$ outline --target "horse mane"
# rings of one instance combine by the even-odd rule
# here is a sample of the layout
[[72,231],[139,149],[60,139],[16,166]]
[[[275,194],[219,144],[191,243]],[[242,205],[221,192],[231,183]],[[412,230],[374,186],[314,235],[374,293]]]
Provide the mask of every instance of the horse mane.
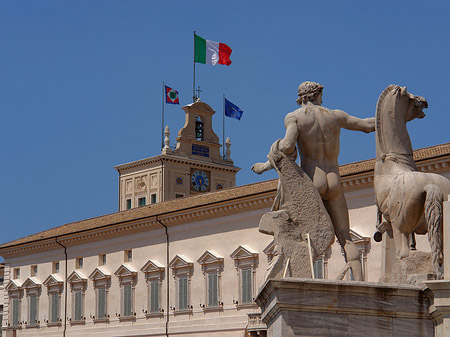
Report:
[[378,99],[376,107],[376,111],[375,115],[376,121],[376,133],[378,141],[379,146],[382,153],[386,153],[386,149],[384,144],[383,137],[381,133],[382,127],[382,122],[381,117],[382,107],[384,100],[384,99],[387,95],[389,93],[393,90],[394,90],[400,87],[392,84],[383,90]]

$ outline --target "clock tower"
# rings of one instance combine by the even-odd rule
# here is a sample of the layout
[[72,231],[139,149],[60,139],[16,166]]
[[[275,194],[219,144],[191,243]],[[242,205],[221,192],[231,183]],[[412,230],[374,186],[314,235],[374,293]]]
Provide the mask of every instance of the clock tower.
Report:
[[230,157],[231,153],[230,149],[231,145],[228,137],[226,143],[226,155],[222,156],[220,152],[221,146],[219,138],[214,132],[212,126],[212,117],[215,111],[207,104],[198,100],[181,108],[185,111],[185,123],[176,138],[176,148],[170,148],[170,131],[166,125],[164,147],[160,155],[120,165],[115,167],[119,174],[119,207],[120,211],[162,201],[229,188],[235,186],[235,177],[240,168],[236,167]]

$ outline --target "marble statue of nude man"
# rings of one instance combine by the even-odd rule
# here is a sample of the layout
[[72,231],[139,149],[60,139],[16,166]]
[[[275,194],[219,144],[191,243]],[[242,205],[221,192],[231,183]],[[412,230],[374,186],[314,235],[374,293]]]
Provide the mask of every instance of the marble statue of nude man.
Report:
[[[332,110],[321,106],[323,86],[317,83],[307,81],[301,84],[298,89],[298,97],[297,102],[300,108],[288,114],[285,118],[286,135],[279,143],[279,150],[291,157],[295,156],[297,148],[300,156],[300,163],[303,170],[311,179],[315,187],[318,191],[329,214],[337,237],[340,244],[344,249],[346,257],[346,261],[354,263],[352,268],[354,280],[360,280],[362,276],[358,249],[353,243],[350,237],[348,208],[341,184],[338,164],[340,128],[368,132],[375,131],[375,118],[362,119],[352,116],[341,110]],[[253,171],[260,174],[273,168],[268,160],[264,163],[257,163],[252,166]]]

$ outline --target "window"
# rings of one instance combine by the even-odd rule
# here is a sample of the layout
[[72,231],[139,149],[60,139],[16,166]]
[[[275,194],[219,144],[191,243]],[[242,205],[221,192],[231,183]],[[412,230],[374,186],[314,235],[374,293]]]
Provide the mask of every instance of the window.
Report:
[[72,305],[72,311],[70,324],[73,325],[85,324],[85,316],[84,312],[85,308],[85,292],[87,284],[87,279],[80,271],[76,270],[70,274],[67,280],[70,284],[71,289]]
[[[93,282],[94,287],[95,291],[96,301],[96,306],[94,322],[108,321],[109,317],[108,312],[108,296],[111,278],[111,275],[105,270],[101,267],[97,267],[91,274],[89,277]],[[101,255],[107,256],[104,254],[100,254]]]
[[0,275],[0,285],[3,285],[4,283],[4,275]]
[[48,306],[48,319],[47,326],[59,326],[61,323],[60,307],[61,299],[61,294],[63,290],[63,280],[58,277],[58,275],[53,274],[48,276],[44,283],[47,288],[49,308]]
[[258,261],[258,253],[247,246],[241,245],[229,256],[235,260],[235,266],[238,272],[239,282],[239,300],[235,303],[238,305],[254,305],[253,300],[255,296],[255,276],[256,268]]
[[181,255],[176,255],[172,260],[169,265],[170,268],[172,268],[175,279],[176,298],[175,302],[176,304],[175,311],[187,311],[192,309],[191,301],[190,296],[190,282],[192,274],[193,268],[193,262],[190,261],[185,257]]
[[146,197],[141,197],[139,198],[138,199],[138,205],[139,207],[147,205],[146,204]]
[[29,310],[29,316],[28,325],[36,325],[38,316],[37,315],[37,311],[38,307],[37,304],[38,302],[36,293],[28,296]]
[[50,308],[49,323],[57,323],[59,322],[60,300],[60,294],[55,292],[49,294],[50,300]]
[[203,122],[201,117],[200,116],[196,116],[195,119],[195,125],[196,139],[199,140],[203,140]]
[[16,280],[11,280],[8,284],[5,289],[8,293],[9,301],[9,321],[11,327],[18,327],[21,315],[21,300],[23,292],[21,287],[19,285]]
[[154,281],[150,281],[150,300],[149,298],[150,304],[150,313],[159,313],[159,307],[160,309],[159,300],[159,291],[160,285],[158,280],[152,280]]
[[156,261],[150,260],[140,269],[145,275],[146,280],[148,289],[148,307],[146,316],[150,316],[161,315],[160,308],[161,308],[160,299],[160,290],[163,276],[164,276],[165,267]]
[[12,312],[11,316],[12,320],[12,326],[17,326],[19,325],[20,309],[20,299],[16,297],[12,299]]
[[82,321],[83,319],[83,294],[82,290],[77,290],[73,292],[73,320],[76,321]]
[[[41,284],[36,282],[37,279],[30,277],[23,283],[22,287],[26,290],[27,304],[28,308],[27,317],[27,327],[34,327],[39,325],[39,299],[41,287]],[[32,265],[32,267],[32,272],[34,269]]]
[[54,263],[53,261],[52,268],[52,273],[59,273],[60,271],[60,265],[59,261],[55,261]]
[[127,262],[132,262],[132,250],[125,250],[124,253],[124,261]]
[[253,300],[252,297],[253,290],[252,283],[252,270],[251,268],[247,268],[245,269],[241,269],[241,304],[251,304]]
[[38,268],[37,265],[32,265],[31,268],[31,273],[30,271],[31,277],[33,277],[37,275]]
[[102,266],[102,265],[106,265],[106,254],[100,254],[99,257],[99,265]]
[[114,274],[119,278],[120,289],[121,295],[121,299],[120,320],[134,320],[136,315],[135,310],[135,299],[134,301],[137,271],[130,266],[123,263]]
[[82,269],[83,267],[83,262],[84,262],[82,257],[78,257],[77,259],[76,257],[76,269]]
[[131,199],[127,199],[126,202],[126,208],[127,210],[132,208],[132,201]]
[[122,312],[121,316],[124,317],[131,317],[132,315],[132,288],[131,284],[124,284],[122,288]]
[[0,305],[0,336],[2,336],[2,330],[1,328],[3,324],[3,307],[4,306]]
[[178,279],[178,310],[182,311],[188,309],[188,278],[185,274],[185,276],[179,276]]
[[155,194],[151,194],[151,203],[153,204],[157,202],[157,195]]
[[97,289],[97,318],[106,318],[106,288],[102,287]]
[[218,274],[216,273],[208,273],[208,287],[207,285],[208,291],[208,300],[207,304],[208,308],[218,307]]
[[175,198],[180,198],[184,197],[184,194],[176,193],[175,196]]
[[206,293],[205,302],[205,308],[220,308],[220,285],[221,273],[223,269],[223,257],[222,257],[213,251],[208,250],[196,261],[201,264],[205,279],[205,295]]
[[20,268],[14,268],[13,273],[13,278],[15,279],[19,279],[20,277]]

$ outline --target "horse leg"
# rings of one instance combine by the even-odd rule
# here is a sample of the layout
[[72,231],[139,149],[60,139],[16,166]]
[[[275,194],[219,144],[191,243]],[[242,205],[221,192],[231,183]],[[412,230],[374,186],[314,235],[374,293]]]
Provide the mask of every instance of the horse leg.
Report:
[[409,233],[408,235],[400,231],[395,224],[394,222],[392,225],[393,230],[393,234],[396,248],[396,255],[398,259],[400,259],[408,256],[409,254]]
[[425,218],[428,225],[428,239],[432,253],[432,262],[433,268],[438,278],[441,278],[442,274],[440,267],[442,263],[443,255],[442,248],[443,234],[443,195],[439,187],[433,184],[425,185],[426,198],[424,208]]

